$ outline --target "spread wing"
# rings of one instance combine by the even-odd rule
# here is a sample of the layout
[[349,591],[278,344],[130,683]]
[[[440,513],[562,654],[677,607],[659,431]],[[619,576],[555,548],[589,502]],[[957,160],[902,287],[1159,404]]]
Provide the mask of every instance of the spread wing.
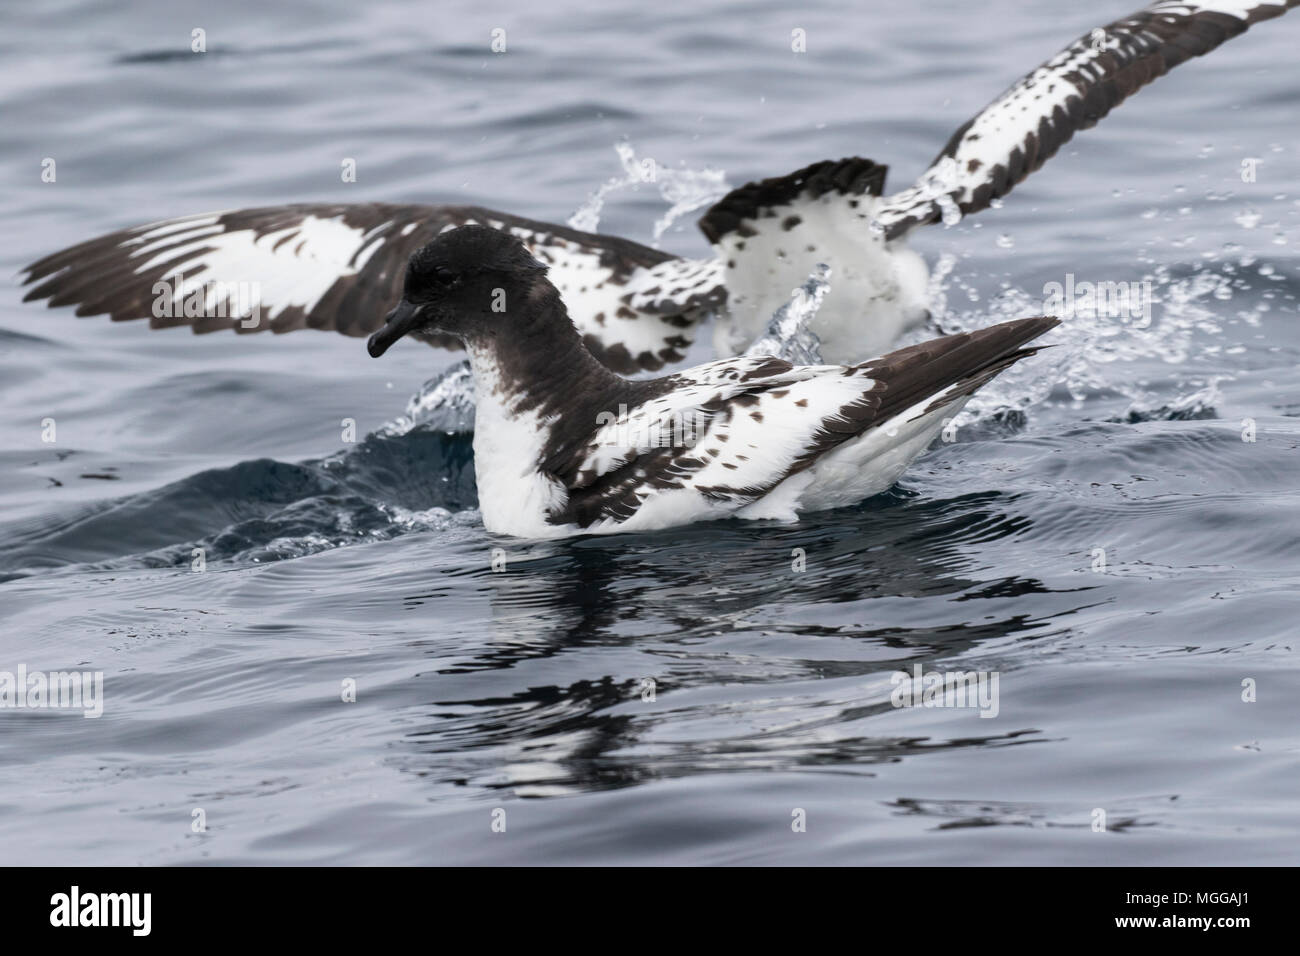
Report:
[[850,219],[865,219],[872,199],[882,194],[888,167],[860,157],[850,157],[839,160],[821,161],[782,176],[749,183],[734,190],[712,206],[698,221],[698,226],[723,259],[756,243],[775,250],[783,243],[792,250],[799,238],[788,234],[807,224],[824,229],[823,220],[830,216],[845,216]]
[[859,156],[815,163],[784,176],[748,183],[732,191],[707,211],[698,224],[712,246],[724,272],[727,291],[727,311],[716,342],[722,352],[742,352],[786,302],[792,288],[806,281],[809,271],[818,264],[828,265],[836,279],[863,296],[906,305],[892,270],[880,268],[880,255],[869,248],[870,226],[884,189],[887,167]]
[[[360,204],[298,204],[197,215],[125,229],[55,252],[26,268],[27,300],[49,299],[49,306],[75,306],[78,316],[107,314],[115,321],[148,319],[152,328],[188,325],[198,334],[227,328],[245,334],[269,329],[277,334],[307,327],[364,337],[381,326],[385,315],[398,301],[409,255],[443,230],[473,222],[511,231],[547,266],[582,332],[617,371],[631,372],[679,360],[692,338],[694,324],[725,297],[721,273],[714,265],[687,260],[617,237],[594,234],[472,206],[364,203]],[[453,348],[451,338],[438,337],[433,343]]]
[[1186,60],[1206,53],[1258,22],[1281,15],[1300,0],[1160,0],[1131,15],[1090,32],[1024,77],[958,130],[916,185],[885,199],[874,219],[889,240],[917,225],[941,220],[946,212],[969,214],[982,210],[1044,164],[1079,130],[1090,128],[1133,93]]

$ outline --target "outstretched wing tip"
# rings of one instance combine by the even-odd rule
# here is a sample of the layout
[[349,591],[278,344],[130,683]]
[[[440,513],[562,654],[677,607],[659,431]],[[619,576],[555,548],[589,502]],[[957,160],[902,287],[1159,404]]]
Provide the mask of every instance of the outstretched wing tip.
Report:
[[955,131],[918,183],[885,199],[876,216],[886,239],[896,239],[914,227],[943,220],[948,207],[966,216],[984,209],[1038,169],[1078,132],[1093,126],[1127,98],[1183,62],[1202,55],[1246,31],[1254,23],[1272,19],[1299,5],[1300,0],[1158,0],[1144,8],[1088,33],[1025,76]]

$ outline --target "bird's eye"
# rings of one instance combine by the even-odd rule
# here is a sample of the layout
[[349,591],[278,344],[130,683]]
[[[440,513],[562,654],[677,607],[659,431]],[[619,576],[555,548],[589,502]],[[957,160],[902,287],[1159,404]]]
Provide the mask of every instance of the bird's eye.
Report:
[[441,267],[434,270],[434,278],[437,283],[444,286],[450,286],[456,281],[457,275],[453,270]]

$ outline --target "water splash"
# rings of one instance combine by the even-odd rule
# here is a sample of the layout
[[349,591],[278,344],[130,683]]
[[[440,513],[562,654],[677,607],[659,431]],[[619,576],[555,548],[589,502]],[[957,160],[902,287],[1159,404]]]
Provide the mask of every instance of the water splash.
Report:
[[630,142],[622,141],[613,145],[624,173],[608,180],[597,188],[568,220],[569,227],[595,233],[607,197],[621,189],[649,184],[656,187],[662,199],[669,204],[669,209],[656,220],[652,228],[653,240],[656,247],[664,234],[679,218],[695,210],[712,204],[732,190],[722,171],[708,167],[698,170],[663,167],[650,158],[638,158]]
[[942,223],[945,227],[955,226],[962,221],[962,213],[956,202],[948,194],[942,194],[935,197],[933,201],[939,210]]
[[[389,540],[417,532],[445,532],[455,528],[473,528],[481,521],[479,509],[471,508],[454,511],[438,506],[418,510],[352,497],[341,499],[324,497],[305,499],[252,521],[240,522],[194,542],[179,543],[140,554],[93,563],[87,566],[105,571],[127,567],[182,568],[190,566],[194,548],[202,548],[214,566],[273,563],[358,544]],[[263,540],[277,531],[286,532]]]
[[473,433],[475,416],[475,398],[474,381],[469,362],[467,360],[450,367],[426,383],[411,397],[403,414],[376,430],[376,434],[388,437],[405,435],[417,426],[448,433],[463,434]]
[[1217,418],[1216,408],[1222,403],[1224,396],[1219,387],[1220,381],[1233,380],[1233,376],[1212,376],[1205,386],[1189,394],[1157,407],[1133,403],[1120,418],[1114,420],[1132,424],[1145,421],[1186,421]]
[[[954,274],[955,258],[946,254],[936,263],[931,280],[932,329],[910,334],[900,345],[922,340],[937,331],[949,334],[981,328],[1010,319],[1045,314],[1062,314],[1063,323],[1042,341],[1053,346],[1032,361],[1013,366],[976,394],[956,421],[959,427],[1007,415],[1008,410],[1021,411],[1043,401],[1060,386],[1077,406],[1096,394],[1120,395],[1130,402],[1125,417],[1133,419],[1207,417],[1222,399],[1218,384],[1231,376],[1209,376],[1196,366],[1224,349],[1225,303],[1251,288],[1255,276],[1270,280],[1272,270],[1247,256],[1221,264],[1200,266],[1189,273],[1163,264],[1143,274],[1135,283],[1144,290],[1146,308],[1130,315],[1116,315],[1097,305],[1103,300],[1073,302],[1063,314],[1050,306],[1046,292],[1036,295],[1005,282],[1003,291],[986,303],[960,307],[949,304],[955,293],[972,302],[979,298],[973,282]],[[1168,383],[1137,381],[1123,370],[1128,362],[1157,360],[1168,366],[1178,392],[1170,396]],[[1267,293],[1232,318],[1254,326],[1271,307]]]
[[819,365],[823,363],[820,351],[820,339],[809,327],[809,322],[817,313],[830,288],[829,279],[832,272],[827,264],[818,264],[805,283],[792,291],[792,298],[775,312],[764,333],[745,352],[745,356],[770,355],[778,357],[797,365]]
[[655,223],[653,229],[654,246],[658,246],[659,241],[676,220],[687,214],[715,203],[729,193],[732,188],[721,171],[707,167],[702,170],[662,170],[659,185],[660,196],[672,205]]
[[910,190],[905,191],[913,203],[918,205],[927,202],[933,205],[939,213],[941,221],[945,227],[955,226],[962,221],[963,214],[953,195],[959,191],[959,171],[955,160],[951,157],[945,156],[928,169]]

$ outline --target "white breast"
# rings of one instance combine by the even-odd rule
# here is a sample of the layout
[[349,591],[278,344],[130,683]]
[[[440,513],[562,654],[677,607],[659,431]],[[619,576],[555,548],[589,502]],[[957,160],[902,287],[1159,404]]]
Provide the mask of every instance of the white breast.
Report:
[[559,482],[542,474],[538,469],[548,423],[535,413],[510,414],[501,393],[499,371],[491,356],[467,345],[475,377],[477,404],[473,449],[479,504],[485,527],[491,532],[522,537],[544,538],[560,536],[565,532],[548,522],[547,515],[564,506],[566,494]]

